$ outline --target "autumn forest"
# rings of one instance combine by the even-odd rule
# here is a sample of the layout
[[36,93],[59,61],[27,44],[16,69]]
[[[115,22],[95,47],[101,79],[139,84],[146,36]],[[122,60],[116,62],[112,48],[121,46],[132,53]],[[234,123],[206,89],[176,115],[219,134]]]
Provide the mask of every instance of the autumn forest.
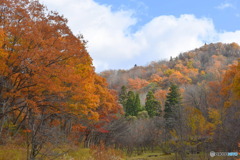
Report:
[[176,57],[172,57],[168,60],[154,61],[145,66],[134,66],[128,70],[108,70],[96,74],[91,58],[86,49],[86,42],[82,35],[75,36],[67,25],[67,20],[57,12],[50,11],[37,1],[19,0],[0,0],[0,160],[25,159],[29,160],[46,159],[89,159],[94,160],[133,159],[137,155],[149,154],[147,159],[174,159],[178,160],[195,159],[204,160],[210,158],[209,151],[230,152],[238,152],[240,140],[240,55],[240,46],[236,43],[226,44],[220,43],[208,44],[188,52],[181,53]]

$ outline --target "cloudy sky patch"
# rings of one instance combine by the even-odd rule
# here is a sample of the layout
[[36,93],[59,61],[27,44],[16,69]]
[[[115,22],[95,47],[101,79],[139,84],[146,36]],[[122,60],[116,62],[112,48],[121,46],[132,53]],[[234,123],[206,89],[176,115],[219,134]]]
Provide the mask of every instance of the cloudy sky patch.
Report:
[[[190,13],[186,9],[186,14],[182,11],[178,13],[166,14],[159,13],[159,15],[150,12],[153,7],[157,7],[157,4],[152,4],[153,6],[144,1],[137,1],[131,0],[131,3],[121,4],[125,1],[119,1],[117,0],[111,4],[104,2],[107,0],[98,0],[98,2],[93,0],[40,0],[51,10],[55,10],[64,15],[69,20],[68,24],[75,34],[83,34],[84,38],[88,41],[87,48],[93,60],[93,62],[97,72],[98,72],[108,69],[127,69],[133,67],[134,64],[141,65],[145,65],[154,60],[169,59],[170,56],[176,57],[179,53],[194,49],[206,43],[218,42],[219,41],[228,43],[235,42],[240,43],[240,30],[225,30],[224,25],[215,24],[214,22],[215,18],[210,16],[199,16],[198,12],[194,13]],[[220,9],[228,8],[234,6],[230,3],[223,2],[217,7]],[[144,15],[138,12],[139,7],[144,7],[147,14]],[[213,10],[217,3],[217,2],[211,5]],[[131,4],[139,4],[134,8]],[[164,4],[167,5],[175,5],[174,3],[172,4]],[[184,5],[184,3],[179,3],[179,5]],[[219,29],[219,25],[223,27]],[[179,0],[183,2],[185,0]]]

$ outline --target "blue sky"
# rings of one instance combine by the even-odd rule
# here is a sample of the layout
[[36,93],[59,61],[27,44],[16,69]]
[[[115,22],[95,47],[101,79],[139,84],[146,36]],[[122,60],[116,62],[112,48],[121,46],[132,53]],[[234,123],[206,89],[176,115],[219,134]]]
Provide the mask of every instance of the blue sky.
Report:
[[173,0],[169,1],[163,0],[40,0],[51,10],[57,11],[65,16],[69,21],[68,25],[75,34],[82,34],[88,42],[87,49],[90,55],[93,59],[93,63],[98,73],[107,69],[128,69],[134,66],[134,64],[141,65],[146,65],[152,61],[167,59],[171,56],[177,56],[179,53],[191,50],[201,46],[205,43],[214,43],[218,42],[229,43],[235,42],[240,43],[240,0],[201,0],[197,1],[189,0]]
[[113,11],[117,11],[123,9],[127,9],[131,10],[131,9],[135,11],[135,16],[139,18],[140,22],[137,26],[140,26],[148,22],[155,17],[162,15],[172,15],[179,16],[183,14],[193,14],[197,17],[207,17],[212,19],[214,23],[217,30],[224,31],[224,30],[233,31],[239,29],[240,25],[240,0],[200,0],[196,1],[192,0],[173,0],[169,1],[163,0],[96,0],[97,3],[104,5],[111,5]]

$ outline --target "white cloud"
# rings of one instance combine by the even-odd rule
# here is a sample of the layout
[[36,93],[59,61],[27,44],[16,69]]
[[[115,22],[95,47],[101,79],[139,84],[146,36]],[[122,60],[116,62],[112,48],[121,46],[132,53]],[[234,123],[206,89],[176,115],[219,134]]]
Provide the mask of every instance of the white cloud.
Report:
[[225,2],[227,3],[222,3],[215,8],[220,9],[222,10],[228,8],[234,8],[234,6],[230,3],[229,3]]
[[202,45],[206,39],[211,39],[214,35],[214,26],[211,20],[204,18],[198,19],[192,15],[182,15],[178,18],[173,16],[160,16],[155,18],[150,22],[144,26],[141,30],[136,33],[136,41],[139,40],[144,43],[145,49],[141,52],[149,53],[149,60],[155,57],[158,59],[167,58],[171,56],[177,56],[181,52],[192,49],[198,47]]
[[239,37],[240,31],[231,33],[227,32],[219,34],[215,31],[213,22],[209,19],[205,18],[197,18],[193,15],[181,15],[180,17],[170,16],[162,16],[156,17],[134,33],[130,32],[130,27],[137,24],[137,18],[133,16],[134,11],[128,10],[121,10],[113,12],[111,6],[101,5],[91,0],[43,0],[51,10],[57,10],[69,20],[69,25],[75,34],[82,33],[88,42],[88,50],[92,58],[97,71],[101,71],[107,69],[125,69],[133,66],[135,63],[139,65],[144,65],[154,60],[167,59],[171,56],[176,56],[181,52],[193,49],[202,45],[206,42],[215,42],[219,40],[223,40],[227,41],[236,40],[240,42]]
[[239,44],[240,44],[240,30],[233,32],[229,32],[219,33],[218,37],[219,36],[218,40],[221,42],[226,43],[230,43],[235,42]]
[[50,9],[58,8],[58,11],[66,17],[67,17],[69,21],[69,25],[75,34],[81,33],[88,42],[88,50],[90,54],[94,60],[94,64],[98,71],[104,69],[108,66],[112,66],[116,65],[121,61],[132,58],[139,53],[139,48],[138,44],[134,41],[130,32],[130,27],[135,24],[136,24],[137,20],[133,16],[133,11],[129,10],[120,10],[114,13],[111,9],[112,6],[100,5],[92,0],[63,0],[59,1],[55,0],[50,2],[46,0],[43,0],[45,4],[49,4]]

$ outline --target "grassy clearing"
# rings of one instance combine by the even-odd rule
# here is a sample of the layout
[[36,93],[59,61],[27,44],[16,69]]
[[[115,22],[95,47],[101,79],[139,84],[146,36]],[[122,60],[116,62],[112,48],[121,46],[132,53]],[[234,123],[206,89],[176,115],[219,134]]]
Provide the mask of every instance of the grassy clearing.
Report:
[[[15,145],[11,144],[12,145],[7,144],[9,145],[0,145],[0,160],[26,160],[27,155],[26,148],[27,147]],[[56,159],[63,160],[90,160],[91,158],[91,156],[89,152],[89,149],[80,147],[75,147],[77,146],[71,147],[67,146],[63,146],[62,149],[63,150],[69,150],[69,152],[68,152],[62,156]]]
[[163,155],[159,153],[144,153],[144,154],[136,156],[129,157],[125,160],[159,160],[157,159],[168,160],[174,158],[174,156],[172,155]]
[[24,146],[8,145],[0,145],[0,160],[25,160],[27,155],[26,154],[26,148],[22,147]]
[[[11,144],[10,145],[0,146],[0,160],[26,160],[26,149],[24,146],[20,146]],[[64,150],[68,149],[69,147],[69,151],[65,154],[57,159],[62,160],[98,160],[91,155],[91,153],[90,149],[81,147],[82,146],[63,146]],[[121,160],[175,160],[175,154],[167,155],[163,155],[160,151],[156,151],[152,152],[150,151],[139,155],[126,156]],[[188,155],[188,156],[186,160],[208,160],[209,157],[209,160],[233,160],[238,158],[228,157],[217,157],[211,158],[206,154],[200,153],[202,154]],[[112,154],[112,153],[108,151],[103,154]],[[115,150],[114,153],[116,152]]]
[[90,150],[91,149],[79,147],[75,147],[73,148],[66,154],[60,159],[65,160],[89,160],[91,159]]
[[[141,155],[137,155],[126,158],[126,160],[175,160],[176,158],[175,154],[167,155],[163,155],[162,153],[158,152],[148,152],[146,153],[145,153]],[[199,154],[196,154],[188,155],[186,160],[237,160],[237,158],[229,157],[209,157],[209,154],[203,153]],[[180,159],[179,157],[178,159]]]

